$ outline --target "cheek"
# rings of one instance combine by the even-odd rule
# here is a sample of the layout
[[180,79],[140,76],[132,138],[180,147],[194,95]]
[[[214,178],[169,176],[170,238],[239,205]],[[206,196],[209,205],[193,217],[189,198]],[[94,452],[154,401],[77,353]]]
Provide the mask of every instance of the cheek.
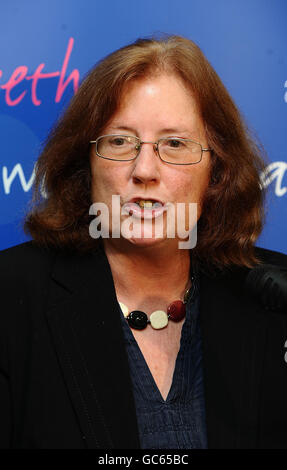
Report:
[[181,181],[180,187],[185,197],[185,200],[188,200],[190,202],[195,202],[200,203],[203,198],[209,182],[209,172],[201,171],[193,171],[189,178],[185,178],[185,182]]
[[91,160],[92,175],[95,180],[102,179],[108,172],[108,166],[106,161],[102,159],[98,158],[95,158]]
[[209,183],[210,175],[210,165],[208,160],[205,165],[199,166],[194,168],[195,171],[192,175],[192,186],[199,202],[201,202],[204,197],[207,187]]
[[97,158],[92,164],[92,184],[93,190],[102,191],[106,191],[110,188],[112,188],[112,184],[115,179],[113,176],[114,171],[111,171],[111,166],[109,163],[102,159]]
[[209,180],[209,171],[202,171],[194,171],[186,181],[184,187],[186,207],[185,208],[185,230],[188,231],[197,223],[202,213],[203,202],[208,184]]

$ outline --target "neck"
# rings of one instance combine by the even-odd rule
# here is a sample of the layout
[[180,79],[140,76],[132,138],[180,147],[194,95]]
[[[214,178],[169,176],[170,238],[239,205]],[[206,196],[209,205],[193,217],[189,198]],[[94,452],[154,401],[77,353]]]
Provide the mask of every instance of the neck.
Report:
[[169,244],[160,244],[153,246],[140,247],[128,242],[122,244],[121,240],[103,239],[104,247],[111,269],[118,298],[137,298],[148,294],[151,298],[155,294],[163,293],[164,297],[173,300],[180,297],[185,290],[189,282],[190,264],[190,254],[189,250],[182,250],[178,249],[177,244],[166,246]]

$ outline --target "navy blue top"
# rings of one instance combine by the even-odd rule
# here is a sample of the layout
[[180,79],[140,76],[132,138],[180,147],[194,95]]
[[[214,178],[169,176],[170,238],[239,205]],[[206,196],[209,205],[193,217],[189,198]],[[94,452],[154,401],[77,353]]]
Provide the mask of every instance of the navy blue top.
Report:
[[166,401],[162,397],[141,351],[121,310],[121,315],[126,347],[128,355],[130,371],[136,408],[140,445],[141,449],[178,449],[207,448],[202,360],[200,327],[199,322],[199,296],[198,289],[194,289],[186,305],[186,317],[182,327],[180,346],[175,365],[172,383]]

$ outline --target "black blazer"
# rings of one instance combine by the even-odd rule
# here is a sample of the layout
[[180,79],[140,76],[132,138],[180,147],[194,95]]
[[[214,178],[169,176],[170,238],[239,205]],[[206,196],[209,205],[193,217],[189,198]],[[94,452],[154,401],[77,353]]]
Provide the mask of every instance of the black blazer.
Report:
[[[0,448],[73,448],[130,449],[139,447],[137,423],[127,357],[124,344],[121,324],[111,271],[104,251],[100,248],[92,255],[67,254],[37,247],[30,242],[0,252],[0,272]],[[257,302],[243,292],[243,283],[248,269],[237,268],[214,277],[201,274],[200,318],[203,340],[203,358],[208,444],[209,448],[287,448],[287,364],[283,358],[286,352],[287,328],[286,316],[264,311]],[[258,254],[265,262],[287,266],[287,256],[258,248]]]

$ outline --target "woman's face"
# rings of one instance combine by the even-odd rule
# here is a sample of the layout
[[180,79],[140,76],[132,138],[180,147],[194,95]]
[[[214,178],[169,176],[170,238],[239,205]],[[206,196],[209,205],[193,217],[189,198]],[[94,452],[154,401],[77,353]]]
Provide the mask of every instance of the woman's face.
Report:
[[[125,206],[132,210],[120,216],[121,224],[128,218],[132,223],[129,227],[134,229],[128,238],[121,232],[121,242],[136,244],[142,246],[164,243],[172,244],[180,238],[175,225],[175,237],[169,237],[167,228],[172,220],[171,206],[178,208],[177,203],[184,203],[185,223],[185,228],[190,228],[189,217],[189,203],[197,203],[197,220],[200,216],[202,203],[209,179],[210,159],[210,152],[203,152],[201,161],[193,165],[173,165],[161,161],[152,144],[143,144],[139,156],[133,161],[116,161],[103,159],[96,155],[95,145],[91,147],[90,157],[92,178],[92,201],[105,203],[109,209],[109,237],[113,236],[111,219],[112,209],[112,195],[120,196],[121,208],[132,199],[155,200],[164,204],[165,209],[160,217],[163,225],[163,230],[155,235],[155,224],[160,222],[156,218],[157,211],[153,212],[154,216],[150,216],[152,209],[148,208],[141,210],[139,206]],[[161,75],[134,82],[128,85],[123,94],[120,106],[101,134],[121,134],[139,137],[141,141],[154,142],[163,137],[172,137],[189,138],[201,143],[203,148],[208,148],[204,126],[191,93],[179,78],[171,75]],[[143,220],[144,214],[148,217]]]

